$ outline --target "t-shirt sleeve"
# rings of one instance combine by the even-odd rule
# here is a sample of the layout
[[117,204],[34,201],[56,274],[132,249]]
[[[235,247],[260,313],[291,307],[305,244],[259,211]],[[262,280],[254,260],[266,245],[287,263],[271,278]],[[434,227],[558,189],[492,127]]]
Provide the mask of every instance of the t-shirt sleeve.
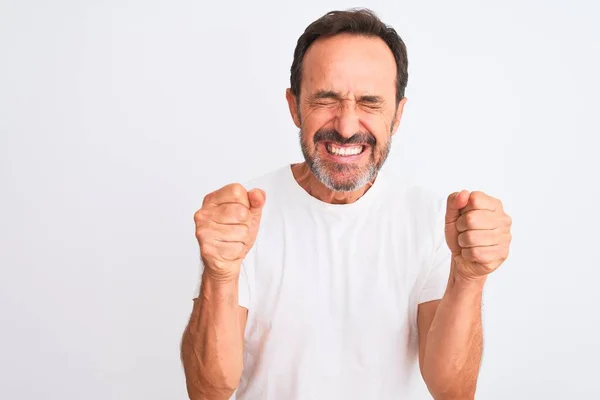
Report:
[[250,284],[248,276],[248,264],[245,260],[242,264],[240,273],[239,277],[238,300],[239,305],[249,310],[250,306]]
[[419,303],[423,303],[429,301],[441,299],[445,292],[447,285],[450,271],[451,261],[451,252],[446,243],[444,229],[446,205],[446,199],[438,201],[436,221],[433,230],[433,249],[429,271],[419,297]]
[[[242,264],[240,273],[239,277],[238,288],[238,302],[239,306],[249,309],[250,305],[250,286],[248,270],[248,263],[246,259]],[[200,263],[200,275],[197,287],[195,293],[194,298],[199,297],[202,280],[202,275],[204,268],[202,261]]]

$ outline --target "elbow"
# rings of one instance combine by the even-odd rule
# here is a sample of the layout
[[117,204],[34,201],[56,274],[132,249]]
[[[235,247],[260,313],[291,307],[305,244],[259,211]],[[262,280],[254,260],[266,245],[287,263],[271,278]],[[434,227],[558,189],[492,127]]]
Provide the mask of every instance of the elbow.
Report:
[[218,379],[210,379],[210,377],[206,377],[198,376],[193,378],[188,376],[186,379],[186,384],[188,393],[190,400],[229,400],[233,395],[239,384],[240,378],[231,375],[227,377],[221,377]]
[[434,400],[475,400],[475,390],[459,390],[457,391],[452,391],[442,392],[436,393],[430,392]]
[[229,400],[239,385],[242,376],[243,368],[243,360],[230,360],[226,363],[220,363],[213,360],[204,360],[193,347],[183,345],[181,356],[188,395],[191,400]]
[[422,371],[423,378],[430,393],[435,400],[471,400],[475,398],[476,386],[477,379],[470,376],[461,376],[461,373],[455,374],[449,372],[448,370],[444,375],[443,371],[437,371],[437,373],[432,373],[426,370]]
[[434,400],[472,400],[475,398],[476,384],[469,382],[461,382],[457,380],[449,384],[445,384],[430,382],[426,382],[429,391]]
[[225,376],[223,376],[218,380],[219,384],[217,385],[211,385],[211,389],[215,392],[220,393],[228,399],[231,397],[239,385],[241,378],[241,367],[239,370],[239,374],[230,373]]
[[232,396],[235,391],[235,387],[234,389],[222,387],[221,388],[213,387],[191,387],[188,383],[188,394],[190,400],[229,400]]
[[195,368],[190,371],[186,372],[186,384],[188,393],[190,400],[229,400],[239,385],[241,378],[241,368],[237,369],[230,369],[227,371],[211,368],[213,369],[199,367],[201,368]]

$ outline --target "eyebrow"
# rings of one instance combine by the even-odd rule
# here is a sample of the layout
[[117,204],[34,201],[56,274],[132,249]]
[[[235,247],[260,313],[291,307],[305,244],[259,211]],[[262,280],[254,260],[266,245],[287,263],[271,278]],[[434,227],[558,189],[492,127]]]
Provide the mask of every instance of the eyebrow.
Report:
[[[328,90],[320,90],[310,97],[314,100],[324,99],[343,100],[343,96],[339,93],[334,91]],[[358,97],[358,102],[375,104],[384,102],[383,98],[379,96],[373,95],[364,95]]]

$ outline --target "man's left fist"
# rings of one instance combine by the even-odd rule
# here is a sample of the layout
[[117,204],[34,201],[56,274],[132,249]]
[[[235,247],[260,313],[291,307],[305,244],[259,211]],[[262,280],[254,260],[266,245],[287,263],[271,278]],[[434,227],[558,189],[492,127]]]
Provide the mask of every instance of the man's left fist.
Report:
[[501,201],[478,191],[470,192],[464,190],[448,196],[445,222],[445,235],[447,244],[452,252],[453,260],[455,264],[455,272],[467,279],[473,279],[482,278],[497,269],[508,256],[510,243],[512,238],[510,231],[512,220],[504,211]]

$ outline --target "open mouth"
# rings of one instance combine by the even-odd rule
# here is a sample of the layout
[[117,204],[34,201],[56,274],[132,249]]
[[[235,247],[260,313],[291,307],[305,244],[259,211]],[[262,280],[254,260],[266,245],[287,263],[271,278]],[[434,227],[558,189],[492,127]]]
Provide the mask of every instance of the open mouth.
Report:
[[326,143],[325,147],[328,153],[335,156],[346,157],[359,155],[365,150],[366,146],[364,145],[345,145],[343,146],[330,142]]

